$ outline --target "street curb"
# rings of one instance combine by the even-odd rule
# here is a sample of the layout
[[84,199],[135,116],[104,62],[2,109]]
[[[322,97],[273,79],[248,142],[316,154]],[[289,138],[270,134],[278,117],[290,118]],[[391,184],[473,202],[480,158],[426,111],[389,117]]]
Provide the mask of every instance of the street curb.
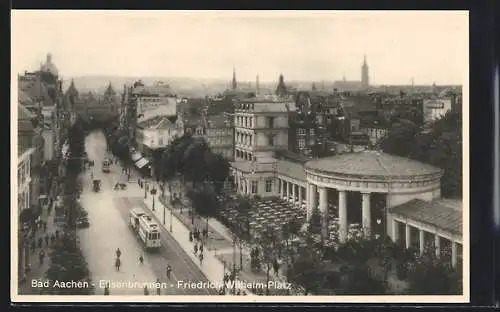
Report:
[[[197,266],[207,279],[214,283],[220,283],[220,280],[212,280],[205,271],[206,269],[199,264],[199,260],[189,248],[178,241],[172,233],[170,233],[166,226],[159,222],[163,228],[164,227],[167,232],[169,232],[173,239],[177,241],[180,246],[184,251],[192,260]],[[190,230],[184,224],[181,220],[179,220],[173,213],[172,215],[181,227],[182,226],[188,233]],[[158,218],[155,212],[153,212],[150,206],[150,202],[145,198],[143,201],[145,205],[156,218]],[[244,288],[239,291],[245,292],[247,296],[255,296],[255,294],[251,293],[248,289]],[[219,265],[223,266],[219,259],[217,259],[214,255],[210,254],[210,255]],[[170,210],[169,206],[159,203],[166,208],[164,209]]]

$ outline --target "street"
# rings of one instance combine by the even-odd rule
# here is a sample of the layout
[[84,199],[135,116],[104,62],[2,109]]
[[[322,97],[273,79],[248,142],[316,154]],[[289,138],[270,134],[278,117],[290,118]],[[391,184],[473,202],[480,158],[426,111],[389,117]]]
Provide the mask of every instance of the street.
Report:
[[[141,243],[135,236],[128,225],[128,214],[131,208],[143,206],[144,192],[137,184],[136,179],[127,184],[127,190],[113,190],[113,185],[119,180],[127,179],[122,175],[121,168],[115,164],[111,165],[111,173],[102,173],[101,164],[107,152],[105,137],[102,132],[93,132],[86,137],[85,146],[90,160],[95,162],[94,168],[89,169],[83,179],[83,192],[81,196],[81,203],[88,213],[90,224],[90,228],[78,230],[83,252],[87,259],[96,289],[95,294],[103,295],[104,290],[99,287],[100,280],[106,280],[112,282],[130,282],[147,283],[154,282],[158,278],[169,287],[161,288],[161,295],[208,295],[217,293],[215,289],[186,289],[177,287],[177,281],[198,281],[209,282],[204,275],[166,230],[161,226],[162,246],[158,252],[152,253],[143,250]],[[144,293],[144,288],[110,288],[110,295],[139,295]],[[114,265],[116,248],[121,250],[122,267],[116,272]],[[91,171],[94,179],[101,179],[101,191],[96,193],[92,190]],[[167,263],[171,265],[173,271],[170,281],[166,275],[166,267]],[[145,263],[140,264],[139,257],[142,253]],[[156,290],[149,289],[150,295],[156,295]]]

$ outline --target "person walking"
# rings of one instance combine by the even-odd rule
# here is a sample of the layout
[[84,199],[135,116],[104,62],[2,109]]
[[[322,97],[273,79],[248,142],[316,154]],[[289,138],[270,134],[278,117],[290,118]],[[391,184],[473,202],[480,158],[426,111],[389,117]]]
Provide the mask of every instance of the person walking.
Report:
[[157,278],[156,283],[157,284],[156,287],[156,292],[158,296],[161,295],[161,285],[160,280],[161,279]]
[[46,234],[45,237],[45,246],[48,247],[50,238],[48,234]]
[[41,251],[40,249],[39,258],[39,264],[42,265],[43,265],[43,262],[45,257],[45,253],[43,249]]
[[203,253],[200,253],[199,257],[200,265],[202,265],[203,259]]
[[168,264],[167,263],[166,270],[166,274],[168,279],[170,280],[171,278],[171,273],[172,269],[170,265]]
[[142,266],[144,262],[144,260],[142,253],[139,257],[139,261]]
[[196,242],[194,245],[194,254],[196,255],[198,251],[198,247]]
[[199,248],[201,255],[203,252],[204,248],[203,244],[200,244],[200,248]]

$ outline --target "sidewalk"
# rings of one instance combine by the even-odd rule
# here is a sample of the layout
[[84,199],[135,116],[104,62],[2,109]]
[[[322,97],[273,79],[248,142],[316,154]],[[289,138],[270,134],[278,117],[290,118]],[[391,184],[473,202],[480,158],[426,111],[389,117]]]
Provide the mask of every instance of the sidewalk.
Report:
[[[29,239],[29,249],[30,251],[28,256],[31,269],[26,275],[26,280],[23,284],[22,281],[23,272],[19,272],[19,277],[18,294],[23,295],[37,295],[41,294],[41,288],[31,288],[31,280],[45,279],[45,275],[50,266],[50,253],[53,251],[51,242],[47,245],[45,241],[46,234],[50,237],[57,229],[61,234],[63,230],[54,223],[55,208],[54,210],[55,200],[52,204],[51,212],[49,215],[47,208],[44,208],[39,219],[47,223],[46,231],[41,227],[37,228],[35,234],[35,249],[32,249],[32,239]],[[39,253],[42,249],[45,254],[43,264],[40,264]],[[37,247],[39,238],[43,238],[42,248]]]
[[[192,261],[196,264],[209,280],[213,282],[222,282],[225,271],[224,265],[210,252],[204,252],[204,259],[202,265],[194,253],[193,242],[189,242],[189,230],[175,215],[171,218],[172,226],[172,231],[170,233],[183,249],[190,257]],[[163,217],[163,209],[171,210],[168,207],[164,207],[162,203],[155,199],[155,211],[153,212],[160,221]],[[143,201],[150,210],[152,206],[152,197],[148,196],[149,197]],[[169,215],[168,224],[164,225],[169,231],[170,215]],[[246,290],[246,295],[253,295],[253,294]]]

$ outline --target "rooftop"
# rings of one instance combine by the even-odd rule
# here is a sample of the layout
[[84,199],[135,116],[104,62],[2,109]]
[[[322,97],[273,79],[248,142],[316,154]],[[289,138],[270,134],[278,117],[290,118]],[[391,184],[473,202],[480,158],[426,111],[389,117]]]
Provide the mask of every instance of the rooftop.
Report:
[[155,116],[155,117],[139,122],[137,126],[140,128],[145,129],[155,130],[170,129],[175,127],[174,123],[166,116]]
[[417,176],[429,174],[437,174],[443,171],[438,168],[407,158],[396,156],[381,152],[375,151],[362,151],[364,152],[350,153],[328,157],[310,161],[306,163],[306,169],[321,171],[327,173],[332,173],[373,176],[396,177],[401,176],[405,177],[412,176]]
[[450,203],[442,200],[437,200],[429,202],[417,199],[412,200],[397,206],[390,208],[390,213],[397,215],[430,225],[435,226],[442,230],[458,235],[462,235],[462,211],[449,206]]

